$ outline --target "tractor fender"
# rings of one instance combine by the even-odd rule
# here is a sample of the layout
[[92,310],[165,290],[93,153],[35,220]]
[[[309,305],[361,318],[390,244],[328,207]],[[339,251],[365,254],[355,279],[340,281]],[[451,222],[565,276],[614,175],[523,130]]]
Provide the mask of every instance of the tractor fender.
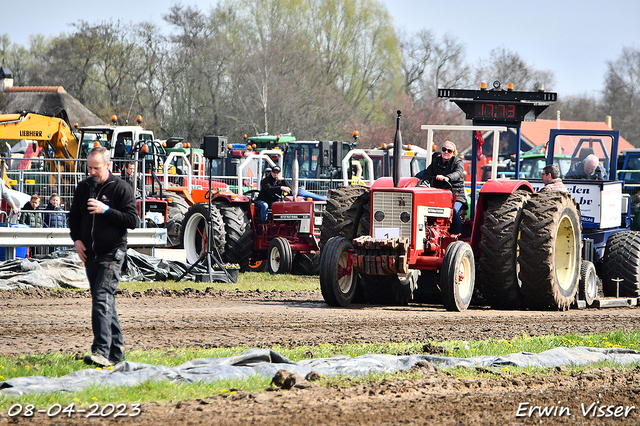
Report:
[[[243,195],[228,193],[219,193],[213,195],[212,202],[214,203],[231,204],[242,203],[250,204],[250,199]],[[206,194],[203,194],[204,202],[208,201],[206,198]]]
[[[381,188],[393,188],[394,186],[393,182],[393,178],[389,177],[381,177],[375,181],[371,187],[372,189]],[[399,182],[398,188],[414,187],[418,184],[419,180],[414,177],[402,177]]]
[[505,180],[488,180],[482,187],[480,191],[480,197],[484,194],[490,193],[491,194],[499,193],[502,194],[512,194],[521,189],[528,189],[531,193],[535,192],[529,181],[504,179]]
[[518,190],[528,191],[534,193],[534,189],[528,181],[516,180],[508,180],[489,180],[482,186],[476,204],[475,213],[471,238],[471,245],[475,253],[479,255],[479,244],[481,237],[480,230],[484,220],[484,214],[486,206],[485,200],[489,197],[496,194],[513,194]]

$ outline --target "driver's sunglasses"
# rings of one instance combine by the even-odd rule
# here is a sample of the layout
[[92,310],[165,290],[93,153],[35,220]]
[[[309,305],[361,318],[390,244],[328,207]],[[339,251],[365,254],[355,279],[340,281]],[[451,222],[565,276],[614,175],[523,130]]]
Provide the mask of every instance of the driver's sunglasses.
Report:
[[442,150],[442,152],[454,153],[454,150],[446,148],[447,147],[443,147]]

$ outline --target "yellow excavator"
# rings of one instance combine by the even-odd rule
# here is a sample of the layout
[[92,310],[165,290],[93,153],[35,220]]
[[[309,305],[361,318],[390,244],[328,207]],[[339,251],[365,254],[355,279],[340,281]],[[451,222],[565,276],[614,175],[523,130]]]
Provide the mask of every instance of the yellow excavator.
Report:
[[[44,152],[45,156],[61,159],[78,159],[79,144],[68,123],[62,118],[27,112],[9,114],[0,114],[0,139],[19,140],[23,139],[36,141]],[[59,163],[64,170],[70,172],[75,171],[75,161],[63,161]],[[59,167],[55,162],[51,171],[57,171]]]

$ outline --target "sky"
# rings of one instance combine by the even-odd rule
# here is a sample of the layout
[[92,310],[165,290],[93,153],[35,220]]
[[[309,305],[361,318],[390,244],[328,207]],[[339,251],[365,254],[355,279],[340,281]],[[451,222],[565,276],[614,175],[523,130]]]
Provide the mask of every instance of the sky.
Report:
[[[439,38],[446,34],[454,35],[465,48],[467,61],[472,63],[489,57],[491,50],[501,47],[516,53],[530,66],[538,70],[553,72],[556,83],[553,89],[560,97],[571,95],[598,95],[603,88],[608,61],[613,61],[620,57],[623,47],[640,48],[640,0],[538,0],[525,2],[509,0],[454,0],[444,1],[422,0],[381,0],[391,14],[396,28],[410,35],[424,29],[431,30]],[[32,0],[27,3],[16,1],[3,1],[0,34],[9,34],[11,41],[27,46],[30,34],[50,36],[73,32],[72,23],[82,20],[92,23],[110,19],[130,22],[151,21],[164,26],[162,17],[177,0],[109,0],[105,1],[85,0]],[[205,12],[216,4],[216,0],[181,0],[183,5],[195,5]]]

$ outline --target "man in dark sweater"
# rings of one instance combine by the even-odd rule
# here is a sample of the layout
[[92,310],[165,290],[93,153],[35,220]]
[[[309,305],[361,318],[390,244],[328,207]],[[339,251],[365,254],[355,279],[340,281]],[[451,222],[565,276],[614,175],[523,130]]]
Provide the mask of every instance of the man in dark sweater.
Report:
[[455,144],[450,141],[446,141],[443,146],[442,153],[434,158],[432,163],[427,168],[416,175],[418,179],[427,181],[432,187],[439,188],[448,189],[452,191],[455,197],[454,210],[450,231],[453,235],[461,233],[462,221],[460,214],[462,207],[467,205],[466,195],[464,185],[464,167],[462,159],[456,156],[457,152]]
[[109,170],[110,163],[109,152],[103,147],[95,147],[89,153],[87,159],[89,178],[79,183],[76,189],[68,220],[71,236],[80,259],[84,262],[92,296],[92,327],[94,338],[90,354],[84,357],[86,363],[106,367],[125,359],[125,346],[115,304],[115,292],[119,284],[120,273],[127,249],[127,228],[134,229],[138,222],[137,211],[132,189],[124,180],[114,177]]
[[261,181],[261,186],[259,194],[255,204],[259,209],[260,219],[263,223],[267,221],[267,210],[275,200],[276,201],[286,194],[291,193],[291,188],[288,182],[282,177],[280,166],[274,166],[270,172],[270,174]]

